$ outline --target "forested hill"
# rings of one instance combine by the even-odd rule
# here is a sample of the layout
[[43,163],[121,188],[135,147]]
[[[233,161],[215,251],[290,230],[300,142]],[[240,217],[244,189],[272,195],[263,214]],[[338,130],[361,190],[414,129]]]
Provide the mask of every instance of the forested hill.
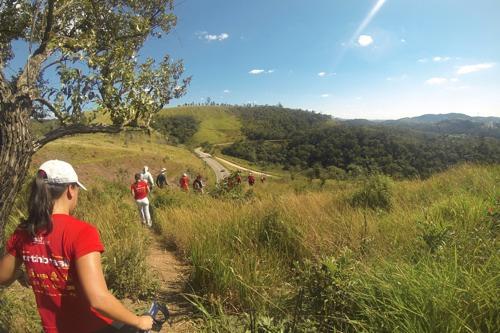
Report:
[[[442,135],[395,124],[388,125],[372,122],[365,122],[361,125],[347,124],[343,122],[335,122],[327,116],[303,111],[269,107],[239,108],[235,109],[242,121],[242,131],[247,138],[224,148],[222,153],[255,162],[279,164],[286,169],[295,168],[301,170],[309,170],[318,177],[333,178],[355,173],[372,172],[380,172],[400,178],[415,177],[425,177],[459,163],[466,162],[491,163],[500,163],[500,142],[496,135],[476,136],[463,131],[458,135]],[[492,133],[496,134],[496,127],[492,127]],[[279,142],[269,140],[277,139],[283,139]],[[441,121],[436,126],[443,125]]]
[[292,109],[274,106],[260,106],[246,107],[238,106],[233,110],[240,117],[242,124],[242,130],[246,137],[251,140],[266,140],[287,139],[292,138],[298,132],[309,130],[313,128],[324,127],[333,124],[331,116],[313,112],[296,109]]

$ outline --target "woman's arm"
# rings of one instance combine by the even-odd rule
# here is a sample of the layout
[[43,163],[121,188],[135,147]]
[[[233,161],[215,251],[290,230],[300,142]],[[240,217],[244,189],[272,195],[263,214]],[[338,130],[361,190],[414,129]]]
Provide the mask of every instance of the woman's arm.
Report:
[[22,262],[22,261],[11,254],[7,253],[0,260],[0,285],[8,286],[16,280],[16,272],[19,268]]
[[77,259],[76,264],[77,273],[85,295],[89,301],[90,305],[96,310],[106,316],[112,319],[125,324],[136,327],[142,330],[147,330],[151,329],[153,322],[151,316],[137,316],[131,312],[117,299],[109,292],[104,277],[101,264],[101,256],[99,252],[92,252]]

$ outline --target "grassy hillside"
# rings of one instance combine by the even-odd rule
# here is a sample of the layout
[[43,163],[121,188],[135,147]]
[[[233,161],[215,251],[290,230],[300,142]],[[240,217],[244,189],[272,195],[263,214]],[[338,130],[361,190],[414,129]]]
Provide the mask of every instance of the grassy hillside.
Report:
[[192,138],[189,143],[191,146],[199,146],[201,143],[208,142],[213,144],[218,143],[233,142],[243,137],[241,130],[241,124],[239,119],[236,114],[232,111],[233,107],[211,106],[185,106],[181,107],[170,108],[163,110],[160,114],[161,117],[179,115],[187,115],[192,116],[200,122],[200,126],[199,130]]
[[202,161],[189,151],[181,148],[166,145],[164,139],[157,135],[148,136],[142,133],[127,132],[115,135],[101,134],[81,135],[63,138],[50,143],[34,156],[32,166],[36,167],[47,159],[58,159],[65,160],[74,165],[83,183],[96,183],[103,179],[111,181],[119,181],[127,184],[133,180],[134,173],[139,172],[145,164],[149,167],[154,176],[162,167],[166,168],[169,179],[176,183],[182,172],[187,171],[192,174],[200,173],[211,181],[214,177],[211,170],[204,165]]

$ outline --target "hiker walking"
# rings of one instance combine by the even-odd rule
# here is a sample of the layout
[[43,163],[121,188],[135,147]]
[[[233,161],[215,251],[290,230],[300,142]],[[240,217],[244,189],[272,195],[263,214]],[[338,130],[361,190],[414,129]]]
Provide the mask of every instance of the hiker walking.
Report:
[[137,316],[128,310],[107,288],[101,264],[101,253],[105,250],[95,226],[69,215],[77,206],[80,189],[87,190],[79,181],[76,172],[69,163],[57,160],[49,160],[41,165],[31,183],[28,201],[28,218],[23,218],[15,231],[6,244],[6,253],[0,259],[0,285],[9,285],[16,280],[21,264],[24,264],[30,284],[34,294],[44,332],[73,333],[110,332],[114,329],[111,325],[114,321],[135,327],[140,330],[148,330],[152,329],[153,319],[149,315]]
[[240,176],[240,171],[238,171],[237,170],[235,179],[237,184],[240,185],[241,185],[242,181],[241,174]]
[[186,192],[189,192],[189,188],[190,180],[187,174],[185,173],[183,173],[182,177],[180,179],[179,184],[182,190]]
[[263,183],[266,181],[266,176],[265,175],[261,175],[260,179],[262,184]]
[[144,180],[142,180],[141,174],[137,173],[135,176],[135,182],[131,186],[131,192],[137,204],[139,211],[142,223],[150,227],[152,226],[152,223],[149,209],[149,205],[148,194],[150,190],[148,183]]
[[166,186],[169,186],[166,173],[166,169],[164,168],[162,168],[156,179],[156,185],[160,188],[162,188]]
[[197,193],[203,194],[204,192],[204,185],[202,180],[202,176],[200,175],[198,175],[194,181],[193,184],[193,190]]
[[248,183],[251,187],[252,186],[255,184],[255,178],[253,174],[251,173],[250,172],[247,178],[248,182]]
[[147,182],[149,186],[149,190],[151,191],[152,190],[154,186],[154,182],[152,174],[149,171],[149,170],[148,166],[144,166],[141,174],[141,178]]

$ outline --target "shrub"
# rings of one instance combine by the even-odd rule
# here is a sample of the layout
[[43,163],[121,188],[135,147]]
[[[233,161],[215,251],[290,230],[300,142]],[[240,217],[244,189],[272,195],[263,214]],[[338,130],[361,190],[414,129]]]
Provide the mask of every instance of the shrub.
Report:
[[325,258],[317,263],[306,261],[303,267],[299,269],[299,273],[296,278],[296,282],[298,286],[299,290],[293,300],[295,307],[294,319],[292,325],[299,331],[322,332],[352,331],[353,326],[349,318],[353,318],[356,310],[356,300],[354,292],[354,288],[356,281],[353,274],[353,270],[355,263],[350,257],[349,252],[337,258]]
[[260,244],[267,248],[275,250],[281,256],[291,261],[299,260],[304,257],[305,250],[299,230],[292,225],[290,221],[284,220],[277,211],[272,211],[260,220],[257,226],[257,233],[256,237]]
[[352,206],[356,207],[369,208],[374,210],[379,209],[389,211],[392,205],[392,181],[389,177],[378,174],[369,177],[365,179],[362,188],[353,194],[350,201]]

